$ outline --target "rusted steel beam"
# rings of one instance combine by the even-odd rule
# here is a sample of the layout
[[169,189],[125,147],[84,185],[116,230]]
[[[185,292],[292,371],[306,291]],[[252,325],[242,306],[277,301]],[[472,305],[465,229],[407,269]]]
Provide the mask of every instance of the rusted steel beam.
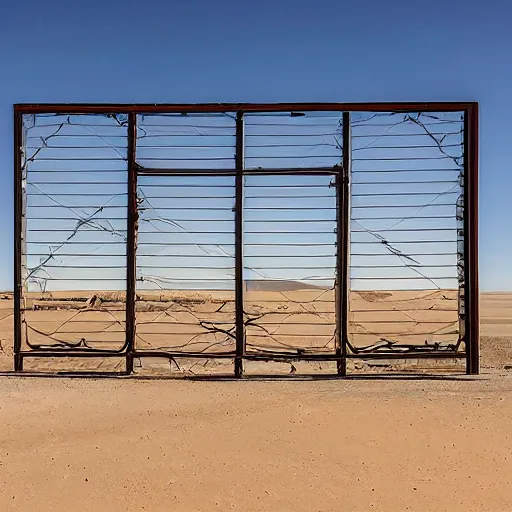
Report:
[[245,335],[244,316],[243,312],[244,306],[244,298],[243,289],[244,285],[243,276],[243,182],[244,178],[243,174],[244,158],[244,124],[243,113],[239,111],[236,116],[236,138],[235,161],[236,172],[235,185],[235,313],[236,335],[236,356],[234,362],[234,370],[236,378],[242,377],[243,373],[243,359],[245,348]]
[[338,176],[337,198],[337,273],[338,277],[337,284],[338,303],[336,312],[338,341],[338,351],[340,358],[337,363],[337,371],[340,376],[346,376],[347,336],[348,338],[348,301],[349,279],[349,261],[350,249],[349,245],[350,229],[350,198],[349,187],[351,171],[352,152],[351,141],[351,125],[350,112],[344,112],[342,120],[343,152],[342,176]]
[[[466,357],[464,353],[452,351],[430,352],[419,352],[397,353],[378,353],[378,352],[363,354],[347,354],[347,358],[352,359],[387,359],[391,360],[410,359],[463,359]],[[163,351],[150,351],[152,350],[139,351],[135,350],[133,354],[135,358],[144,357],[180,358],[217,359],[231,359],[236,355],[232,352],[226,353],[210,353]],[[121,353],[101,352],[71,352],[60,350],[35,351],[24,351],[19,354],[25,358],[48,357],[52,358],[81,357],[91,358],[98,357],[121,358],[125,355]],[[315,360],[336,361],[339,357],[335,354],[283,354],[278,353],[270,355],[266,354],[248,352],[244,355],[244,359],[249,360],[264,360],[268,361],[279,360]]]
[[137,166],[138,175],[143,176],[159,177],[160,176],[192,176],[196,177],[215,176],[235,176],[236,174],[235,168],[231,170],[225,169],[221,170],[215,169],[210,170],[198,169],[193,169],[151,168]]
[[[347,359],[358,359],[362,360],[379,359],[397,360],[406,359],[464,359],[465,355],[460,352],[451,351],[435,352],[421,352],[398,353],[380,353],[376,352],[363,354],[347,354]],[[275,354],[271,355],[265,354],[246,353],[245,359],[250,360],[262,360],[271,361],[275,360],[294,361],[313,361],[317,360],[322,361],[336,361],[340,358],[335,354]]]
[[136,313],[135,309],[136,295],[136,254],[138,221],[137,188],[136,150],[137,128],[136,113],[130,113],[128,119],[128,150],[127,154],[128,160],[127,164],[128,172],[128,200],[127,223],[126,262],[127,267],[126,280],[126,372],[130,374],[133,370],[133,353],[135,346]]
[[212,359],[232,359],[237,355],[232,352],[225,353],[221,352],[210,353],[190,352],[162,351],[154,350],[156,351],[149,350],[139,351],[134,351],[134,356],[138,358],[143,357],[151,357],[172,358],[170,359],[179,358]]
[[246,112],[281,112],[344,111],[351,112],[355,111],[378,112],[410,112],[463,111],[473,108],[476,103],[472,102],[382,102],[378,103],[275,103],[271,104],[251,103],[177,104],[39,104],[14,104],[15,111],[29,113],[54,113],[77,114],[106,113],[194,113],[215,113],[239,111]]
[[23,217],[22,162],[22,114],[15,110],[14,113],[14,342],[13,346],[14,352],[14,367],[15,371],[21,371],[23,368],[23,359],[20,354],[21,350],[22,332],[22,313],[21,309],[22,291],[22,251],[24,234],[23,231]]
[[24,358],[48,357],[65,358],[71,357],[74,358],[93,358],[116,357],[120,359],[125,357],[125,353],[123,352],[104,351],[92,349],[92,350],[75,351],[71,350],[66,350],[55,348],[57,349],[47,349],[43,350],[39,349],[23,351],[19,354]]
[[466,358],[466,373],[472,375],[479,375],[479,299],[478,254],[478,159],[479,150],[478,143],[479,121],[478,105],[474,104],[466,110],[464,118],[464,249],[465,263],[464,267],[465,275],[465,334]]
[[[144,167],[138,165],[137,167],[139,176],[236,176],[236,170],[222,169],[213,169],[209,170],[197,169],[182,169],[160,168],[162,169]],[[308,168],[294,169],[280,168],[244,169],[244,176],[258,176],[275,174],[284,175],[309,175],[313,176],[334,175],[340,172],[339,167],[320,167],[316,168]]]

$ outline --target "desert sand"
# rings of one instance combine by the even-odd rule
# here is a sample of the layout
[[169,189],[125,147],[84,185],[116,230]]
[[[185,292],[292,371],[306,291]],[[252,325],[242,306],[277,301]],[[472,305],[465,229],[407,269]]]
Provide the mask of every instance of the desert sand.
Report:
[[[148,373],[147,377],[102,379],[2,376],[0,400],[0,511],[109,511],[146,510],[209,511],[214,510],[283,511],[451,511],[512,511],[512,436],[509,431],[512,414],[512,371],[505,369],[512,361],[512,294],[482,294],[482,376],[471,377],[430,367],[430,375],[419,377],[404,372],[384,375],[381,368],[343,380],[288,375],[241,380],[212,380],[199,376],[186,380]],[[12,367],[12,302],[8,296],[0,304],[0,338],[4,354],[1,360],[5,369]]]
[[[349,331],[350,352],[363,355],[369,351],[386,352],[390,350],[432,349],[437,345],[446,349],[457,347],[459,327],[457,294],[455,290],[420,290],[416,291],[354,291],[350,293]],[[235,299],[233,291],[176,291],[138,292],[136,307],[136,349],[145,351],[152,350],[208,355],[218,353],[233,353],[235,349]],[[275,289],[246,289],[244,300],[244,316],[247,352],[272,355],[333,354],[335,350],[335,295],[333,290],[314,287]],[[119,292],[54,292],[45,294],[27,293],[24,300],[23,349],[75,348],[84,349],[122,350],[125,340],[125,309],[124,294]],[[119,364],[119,360],[88,360],[68,361],[68,369],[106,369]],[[7,317],[12,304],[6,294],[2,305],[5,333],[3,341],[5,356],[12,352],[12,324]],[[64,361],[30,359],[30,369],[51,369]],[[207,372],[225,366],[209,359]],[[176,363],[170,370],[181,371],[182,367]],[[319,371],[318,365],[310,365],[312,371]],[[147,359],[138,363],[143,369]],[[185,369],[189,364],[182,360]]]

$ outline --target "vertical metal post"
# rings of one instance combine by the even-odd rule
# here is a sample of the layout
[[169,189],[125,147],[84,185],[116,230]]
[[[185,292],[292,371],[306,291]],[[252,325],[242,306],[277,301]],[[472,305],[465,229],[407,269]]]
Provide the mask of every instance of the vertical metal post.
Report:
[[478,114],[478,104],[474,104],[464,112],[464,243],[465,263],[464,268],[465,276],[465,329],[466,373],[470,375],[479,375],[479,294],[478,271],[478,136],[479,129]]
[[351,135],[350,112],[343,112],[342,119],[342,135],[343,139],[342,156],[343,162],[341,174],[336,175],[337,189],[337,256],[336,260],[337,268],[336,291],[336,351],[339,356],[337,363],[337,371],[340,376],[346,376],[347,337],[348,327],[348,294],[349,238],[350,201],[349,184],[351,169]]
[[135,346],[136,310],[135,311],[136,299],[136,254],[138,223],[137,190],[136,149],[137,131],[136,114],[132,112],[128,117],[128,131],[127,135],[128,139],[127,149],[128,183],[127,239],[126,248],[126,261],[127,267],[126,282],[126,372],[129,374],[133,372],[133,353]]
[[[336,269],[335,292],[335,318],[336,322],[335,341],[335,347],[337,359],[337,373],[342,376],[346,374],[346,362],[342,357],[342,341],[343,337],[342,326],[342,320],[343,272],[343,241],[344,237],[343,222],[343,168],[337,170],[335,177],[336,195]],[[343,144],[342,166],[344,164],[344,157],[345,145]],[[342,123],[342,129],[344,135],[344,128]]]
[[21,309],[22,293],[22,249],[23,245],[22,240],[24,236],[22,214],[23,210],[22,169],[22,139],[23,123],[22,114],[14,109],[14,345],[14,371],[22,371],[23,367],[23,358],[21,354],[22,328],[22,313]]
[[243,190],[244,144],[244,125],[243,112],[238,111],[236,117],[236,140],[235,163],[236,168],[235,189],[235,311],[236,333],[236,355],[234,363],[234,371],[237,378],[243,377],[243,359],[245,351],[245,335],[243,305],[244,298],[243,291],[244,284],[243,275]]

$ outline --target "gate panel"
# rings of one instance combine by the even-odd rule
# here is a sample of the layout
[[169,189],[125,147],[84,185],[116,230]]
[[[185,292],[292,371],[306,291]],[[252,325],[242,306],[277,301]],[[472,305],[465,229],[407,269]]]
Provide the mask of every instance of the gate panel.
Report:
[[53,349],[63,352],[123,351],[125,343],[126,206],[127,196],[126,134],[126,115],[65,115],[35,114],[23,116],[22,188],[24,192],[22,209],[23,233],[21,257],[22,307],[22,349],[35,351]]
[[464,274],[464,232],[462,223],[464,204],[463,117],[460,112],[447,113],[410,113],[354,114],[352,120],[351,231],[349,339],[353,353],[388,353],[456,351],[464,335],[463,322],[459,323],[459,315],[463,320]]
[[336,188],[331,186],[332,176],[246,176],[245,181],[244,226],[244,306],[246,329],[247,353],[318,354],[335,354],[335,295],[336,245],[335,223],[336,215]]
[[233,351],[235,339],[234,325],[234,177],[194,177],[172,176],[160,177],[140,176],[139,181],[139,224],[137,262],[137,309],[136,348],[140,350],[150,350],[200,353]]
[[245,149],[244,214],[244,310],[246,330],[246,349],[248,355],[312,356],[334,356],[336,349],[336,218],[337,198],[336,177],[341,169],[342,155],[342,112],[295,112],[291,111],[269,114],[246,114],[245,119]]
[[234,223],[235,180],[234,173],[234,119],[230,114],[188,116],[176,115],[138,116],[136,160],[138,173],[138,193],[137,288],[135,348],[148,354],[159,352],[179,355],[224,354],[235,353],[235,307],[234,254],[235,246]]

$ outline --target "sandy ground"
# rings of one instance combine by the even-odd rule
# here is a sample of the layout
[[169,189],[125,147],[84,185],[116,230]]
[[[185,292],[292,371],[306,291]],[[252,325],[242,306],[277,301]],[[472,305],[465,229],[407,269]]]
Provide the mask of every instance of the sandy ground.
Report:
[[[74,379],[66,378],[2,377],[0,400],[0,511],[133,511],[206,511],[217,510],[278,511],[475,511],[512,511],[512,436],[509,424],[512,413],[512,371],[504,368],[512,362],[512,294],[483,294],[482,299],[482,376],[475,378],[452,375],[421,377],[376,374],[341,380],[284,377],[238,381],[190,380],[160,378]],[[0,301],[0,338],[4,351],[3,363],[10,367],[12,332],[9,300]]]
[[[136,345],[139,350],[155,349],[209,353],[234,351],[234,298],[232,292],[183,292],[146,293],[137,304],[137,332]],[[398,344],[422,345],[438,342],[446,345],[456,343],[458,327],[456,294],[452,290],[407,292],[351,292],[349,332],[351,341],[356,348],[383,343],[382,338]],[[247,351],[297,353],[297,349],[314,353],[333,353],[335,328],[334,297],[332,290],[307,290],[267,291],[255,290],[246,293]],[[121,348],[124,342],[125,306],[119,293],[111,293],[108,300],[94,299],[90,292],[75,292],[72,296],[68,293],[54,293],[50,301],[34,296],[27,301],[27,334],[32,344],[41,348],[64,342],[79,344],[83,342],[92,347],[113,349]],[[501,369],[504,363],[512,363],[512,293],[486,294],[481,295],[482,366]],[[0,372],[12,369],[12,296],[3,293],[0,298]],[[122,369],[123,360],[27,360],[25,368],[35,370],[84,368],[96,370]],[[176,367],[163,360],[152,361],[145,359],[142,363],[143,368],[155,367],[176,373]],[[207,371],[211,373],[230,371],[220,368],[209,359]],[[203,367],[195,362],[181,364],[181,370],[186,371],[193,365],[196,370]],[[332,371],[328,364],[313,371]],[[282,372],[290,372],[290,365],[282,365]],[[359,367],[358,363],[351,365],[353,371]],[[363,365],[362,371],[369,369]]]
[[210,511],[214,510],[281,511],[478,511],[512,511],[512,436],[509,425],[512,412],[512,378],[508,375],[485,375],[477,379],[379,380],[374,379],[305,381],[205,381],[110,379],[3,378],[0,405],[3,422],[0,431],[0,510],[34,511],[133,511]]
[[[458,302],[455,290],[373,292],[350,292],[349,339],[355,351],[368,347],[386,350],[389,343],[406,351],[410,345],[423,347],[439,343],[444,346],[456,345],[458,338]],[[137,304],[136,348],[140,350],[152,350],[202,353],[235,352],[235,305],[233,292],[182,291],[140,292]],[[244,301],[244,314],[247,352],[272,354],[323,353],[333,354],[335,350],[335,295],[332,289],[313,288],[282,290],[246,290]],[[122,348],[125,340],[125,305],[119,292],[56,292],[44,295],[28,294],[25,304],[23,331],[25,348],[73,347],[118,350]],[[4,331],[2,342],[6,355],[12,347],[12,322],[8,317],[12,309],[11,300],[0,301]],[[55,363],[55,361],[39,361],[40,369]],[[84,363],[76,361],[77,368]]]

